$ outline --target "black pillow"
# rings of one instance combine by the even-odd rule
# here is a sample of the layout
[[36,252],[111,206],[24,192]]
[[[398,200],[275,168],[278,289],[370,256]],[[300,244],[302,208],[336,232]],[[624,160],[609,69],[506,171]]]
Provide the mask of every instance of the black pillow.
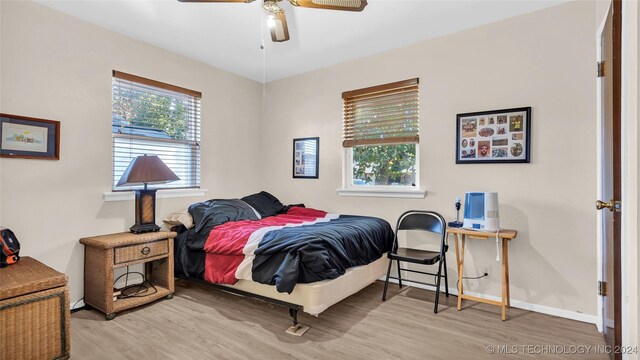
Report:
[[193,204],[188,208],[194,222],[195,232],[199,233],[204,230],[207,235],[214,227],[230,221],[251,220],[258,220],[258,218],[253,210],[248,206],[246,202],[236,199],[213,199],[207,201]]
[[261,191],[260,193],[254,194],[244,197],[241,199],[247,203],[255,209],[262,217],[266,217],[275,215],[281,212],[285,207],[276,197],[265,191]]

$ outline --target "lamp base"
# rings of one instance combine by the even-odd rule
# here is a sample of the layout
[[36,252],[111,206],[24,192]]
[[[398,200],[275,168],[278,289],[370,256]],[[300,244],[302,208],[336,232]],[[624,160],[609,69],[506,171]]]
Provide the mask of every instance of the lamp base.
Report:
[[130,229],[131,232],[136,233],[156,232],[160,230],[160,227],[155,222],[155,209],[156,189],[136,189],[135,206],[135,224]]
[[130,229],[131,232],[137,234],[149,232],[157,232],[160,230],[160,226],[159,226],[155,224],[134,224]]
[[462,227],[463,225],[463,223],[458,221],[451,221],[453,222],[449,222],[448,225],[449,227],[458,228]]

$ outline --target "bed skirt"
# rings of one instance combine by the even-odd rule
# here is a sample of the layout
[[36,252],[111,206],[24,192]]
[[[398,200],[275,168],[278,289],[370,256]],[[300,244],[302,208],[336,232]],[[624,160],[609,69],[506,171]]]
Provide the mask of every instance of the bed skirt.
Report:
[[367,265],[359,266],[350,268],[341,276],[335,279],[326,280],[309,283],[298,283],[291,294],[283,293],[278,292],[274,286],[267,285],[247,280],[239,280],[235,285],[223,285],[223,286],[302,306],[304,312],[316,316],[331,306],[365,288],[386,273],[388,264],[386,252],[381,258]]

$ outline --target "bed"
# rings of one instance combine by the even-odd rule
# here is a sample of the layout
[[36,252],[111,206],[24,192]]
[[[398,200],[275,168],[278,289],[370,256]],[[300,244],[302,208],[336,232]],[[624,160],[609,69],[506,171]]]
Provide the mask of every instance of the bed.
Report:
[[387,265],[386,253],[392,249],[393,232],[388,222],[374,217],[334,214],[305,207],[301,204],[284,206],[277,198],[265,191],[239,199],[215,199],[191,205],[188,210],[192,223],[173,223],[178,234],[174,241],[175,271],[177,277],[207,284],[228,291],[269,301],[288,307],[294,324],[288,331],[297,334],[305,329],[297,323],[297,310],[316,316],[334,304],[366,287],[385,273]]

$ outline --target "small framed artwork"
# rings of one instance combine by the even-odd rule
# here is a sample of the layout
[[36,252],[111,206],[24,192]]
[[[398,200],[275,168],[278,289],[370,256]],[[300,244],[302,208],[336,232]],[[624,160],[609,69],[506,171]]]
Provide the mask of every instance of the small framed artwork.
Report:
[[319,161],[319,137],[312,137],[308,138],[298,138],[293,140],[293,178],[301,178],[318,179]]
[[456,128],[456,164],[482,163],[530,163],[531,107],[517,108],[458,114]]
[[59,160],[60,142],[60,122],[58,121],[33,118],[6,114],[0,114],[0,157],[38,159],[55,160]]

